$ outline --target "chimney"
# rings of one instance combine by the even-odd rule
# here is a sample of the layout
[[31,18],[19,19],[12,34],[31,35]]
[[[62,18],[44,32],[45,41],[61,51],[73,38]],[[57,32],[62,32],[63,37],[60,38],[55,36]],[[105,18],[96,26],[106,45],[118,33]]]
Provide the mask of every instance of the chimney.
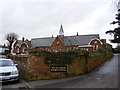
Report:
[[53,35],[52,33],[52,37],[53,39]]
[[78,31],[77,34],[76,36],[78,36]]
[[23,43],[25,38],[23,36],[22,41]]
[[105,44],[106,43],[106,39],[101,39],[102,43]]
[[4,48],[6,46],[4,43]]

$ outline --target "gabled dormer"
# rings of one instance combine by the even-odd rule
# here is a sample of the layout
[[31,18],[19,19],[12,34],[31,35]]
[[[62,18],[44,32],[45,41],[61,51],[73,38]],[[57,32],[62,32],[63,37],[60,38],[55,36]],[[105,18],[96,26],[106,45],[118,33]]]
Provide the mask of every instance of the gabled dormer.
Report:
[[53,42],[51,46],[51,51],[55,52],[60,51],[64,51],[65,47],[65,46],[62,40],[58,35],[55,40]]

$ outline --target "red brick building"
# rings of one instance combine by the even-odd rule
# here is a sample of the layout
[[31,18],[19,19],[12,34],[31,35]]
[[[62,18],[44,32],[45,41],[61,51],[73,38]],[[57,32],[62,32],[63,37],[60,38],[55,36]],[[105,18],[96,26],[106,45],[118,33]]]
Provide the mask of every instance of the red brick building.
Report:
[[25,49],[32,46],[31,45],[31,44],[29,40],[27,39],[25,40],[23,36],[22,40],[18,40],[14,43],[13,48],[13,53],[21,54],[22,52],[24,54],[25,53]]
[[27,40],[24,40],[24,38],[21,40],[17,40],[13,46],[13,52],[16,53],[24,53],[30,50],[44,50],[56,52],[59,51],[64,51],[72,49],[76,49],[80,48],[84,50],[91,51],[89,52],[94,51],[95,51],[100,47],[107,49],[108,47],[112,48],[113,47],[109,44],[107,44],[105,39],[100,39],[99,34],[82,35],[78,35],[78,32],[77,35],[73,36],[64,36],[64,33],[62,25],[61,25],[60,29],[59,34],[57,37],[53,37],[52,35],[52,37],[38,38],[32,38],[31,41]]

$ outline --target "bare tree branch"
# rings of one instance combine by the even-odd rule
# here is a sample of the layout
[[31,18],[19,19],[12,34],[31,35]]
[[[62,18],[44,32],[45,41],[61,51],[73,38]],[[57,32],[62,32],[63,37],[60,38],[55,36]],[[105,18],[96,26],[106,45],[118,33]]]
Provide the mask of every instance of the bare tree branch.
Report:
[[9,53],[11,53],[12,47],[13,42],[14,42],[18,39],[18,35],[15,33],[8,33],[5,37],[5,39],[10,43],[8,45],[9,49]]

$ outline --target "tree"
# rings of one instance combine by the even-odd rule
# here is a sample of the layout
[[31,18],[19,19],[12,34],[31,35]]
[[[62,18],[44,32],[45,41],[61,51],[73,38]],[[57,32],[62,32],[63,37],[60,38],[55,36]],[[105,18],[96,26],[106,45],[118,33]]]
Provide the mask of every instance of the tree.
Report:
[[115,15],[117,16],[116,17],[117,21],[114,21],[110,24],[114,24],[118,23],[119,26],[113,30],[110,30],[105,33],[107,34],[109,34],[107,33],[112,34],[114,35],[114,39],[111,40],[112,43],[118,43],[119,45],[120,41],[120,13]]
[[11,54],[12,46],[13,42],[17,40],[18,39],[18,35],[15,33],[8,33],[5,38],[8,42],[9,53]]
[[112,25],[117,24],[118,24],[118,27],[113,30],[110,30],[106,32],[106,34],[110,33],[108,34],[113,34],[114,35],[114,39],[110,40],[112,43],[117,43],[119,46],[120,42],[120,0],[117,4],[118,12],[118,14],[116,14],[116,21],[114,21],[111,23],[109,24],[114,24]]

